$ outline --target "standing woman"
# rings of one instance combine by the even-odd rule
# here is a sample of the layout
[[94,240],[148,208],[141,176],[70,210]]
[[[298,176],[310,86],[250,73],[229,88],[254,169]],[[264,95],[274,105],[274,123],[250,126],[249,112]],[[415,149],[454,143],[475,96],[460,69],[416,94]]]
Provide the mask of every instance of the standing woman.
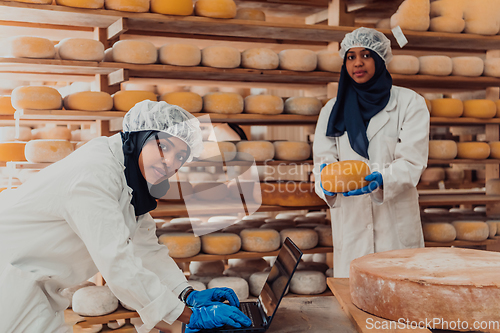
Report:
[[[354,259],[372,253],[405,248],[424,247],[416,185],[427,164],[428,155],[429,115],[424,98],[411,90],[392,85],[392,78],[385,66],[392,58],[390,42],[385,35],[373,29],[361,27],[346,35],[341,44],[340,55],[344,60],[341,72],[337,97],[329,101],[321,111],[316,128],[313,148],[316,193],[330,206],[333,232],[334,258],[334,277],[348,277],[350,262]],[[370,183],[364,188],[345,193],[332,193],[322,189],[320,172],[325,165],[343,160],[361,160],[369,165],[372,173],[365,178]]]
[[[169,256],[167,247],[158,244],[155,223],[149,212],[157,207],[156,199],[165,195],[169,188],[168,180],[186,162],[199,155],[203,148],[199,121],[183,109],[163,102],[144,101],[135,105],[124,117],[123,132],[109,137],[100,137],[92,140],[62,160],[42,170],[14,191],[0,193],[0,333],[59,333],[72,332],[72,328],[64,325],[63,311],[68,307],[69,301],[60,295],[61,289],[79,284],[100,272],[113,293],[121,301],[136,309],[144,323],[138,332],[148,332],[162,321],[171,323],[177,320],[183,321],[191,332],[204,328],[213,328],[227,324],[238,327],[251,324],[250,320],[235,307],[239,302],[234,292],[227,288],[212,289],[200,292],[192,290],[181,271]],[[221,304],[226,299],[231,305]]]

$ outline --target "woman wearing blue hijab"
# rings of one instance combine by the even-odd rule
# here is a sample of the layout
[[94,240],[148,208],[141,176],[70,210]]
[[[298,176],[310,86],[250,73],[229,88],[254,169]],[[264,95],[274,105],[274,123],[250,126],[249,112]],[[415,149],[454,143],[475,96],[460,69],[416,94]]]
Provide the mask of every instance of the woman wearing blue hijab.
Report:
[[[424,247],[416,186],[427,164],[429,129],[429,115],[424,98],[411,90],[392,85],[392,78],[386,67],[392,56],[390,42],[385,35],[373,29],[362,27],[347,34],[341,44],[340,56],[344,59],[339,82],[337,97],[330,100],[321,111],[316,128],[313,148],[316,192],[331,208],[334,250],[334,277],[349,277],[349,263],[354,259],[370,253],[406,248]],[[320,172],[327,164],[346,160],[361,160],[368,164],[372,173],[365,178],[369,182],[366,187],[345,193],[332,193],[322,189]]]

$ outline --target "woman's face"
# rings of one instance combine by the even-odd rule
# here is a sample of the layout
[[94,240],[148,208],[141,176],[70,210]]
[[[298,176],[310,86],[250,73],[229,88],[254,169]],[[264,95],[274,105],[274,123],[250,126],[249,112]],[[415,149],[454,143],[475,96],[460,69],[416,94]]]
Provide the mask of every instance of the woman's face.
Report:
[[361,47],[352,47],[346,54],[346,69],[351,78],[357,83],[361,84],[366,82],[370,80],[374,75],[376,70],[375,66],[375,62],[371,55],[370,51],[368,49]]
[[188,147],[186,143],[177,137],[169,136],[165,136],[160,133],[157,140],[154,135],[152,139],[148,140],[143,147],[139,157],[139,166],[142,174],[148,183],[153,184],[157,184],[173,176],[184,163],[188,157]]

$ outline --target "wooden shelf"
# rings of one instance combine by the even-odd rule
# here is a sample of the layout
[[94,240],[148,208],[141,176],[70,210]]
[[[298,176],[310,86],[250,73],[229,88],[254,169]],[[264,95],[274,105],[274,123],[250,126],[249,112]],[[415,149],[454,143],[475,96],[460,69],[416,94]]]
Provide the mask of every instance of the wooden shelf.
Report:
[[9,73],[28,73],[51,74],[60,74],[73,76],[78,75],[86,76],[100,74],[106,75],[116,71],[116,68],[106,67],[100,66],[100,62],[79,61],[52,59],[39,59],[17,58],[0,57],[0,73],[4,72]]
[[419,75],[411,75],[391,74],[394,83],[392,84],[409,88],[426,88],[466,90],[481,90],[490,87],[496,87],[500,86],[500,78],[483,76],[479,77],[449,76]]
[[498,159],[482,159],[478,160],[470,159],[442,159],[444,160],[438,159],[429,159],[428,161],[428,165],[452,164],[500,164],[500,160]]
[[109,120],[117,118],[124,117],[127,112],[117,111],[89,111],[67,110],[31,110],[25,109],[20,116],[20,120],[80,120],[84,121],[95,120]]
[[430,125],[455,126],[459,126],[482,125],[486,125],[491,124],[500,125],[500,118],[491,118],[487,119],[475,118],[469,118],[463,117],[457,118],[435,117],[430,117]]
[[40,170],[54,163],[41,163],[21,162],[7,162],[6,165],[7,167],[18,170],[23,169]]
[[[295,161],[271,160],[261,162],[255,162],[255,165],[260,166],[287,166],[308,165],[313,165],[313,160]],[[183,165],[183,167],[202,167],[219,166],[223,166],[222,162],[195,161]],[[233,161],[235,160],[224,163],[224,165],[228,166],[232,166],[251,165],[253,162],[245,161]]]
[[310,116],[286,114],[272,115],[242,114],[226,114],[204,113],[192,113],[196,117],[209,115],[212,123],[234,123],[246,125],[264,125],[268,124],[275,125],[316,125],[319,116]]
[[500,236],[495,236],[494,238],[485,240],[483,241],[474,241],[456,240],[449,242],[444,243],[442,242],[432,242],[426,241],[425,243],[425,247],[449,247],[453,246],[458,247],[484,246],[487,246],[497,244],[500,242]]
[[437,206],[456,205],[461,204],[480,205],[484,205],[488,203],[496,203],[500,202],[500,195],[471,194],[438,194],[434,195],[419,195],[419,202],[420,206]]

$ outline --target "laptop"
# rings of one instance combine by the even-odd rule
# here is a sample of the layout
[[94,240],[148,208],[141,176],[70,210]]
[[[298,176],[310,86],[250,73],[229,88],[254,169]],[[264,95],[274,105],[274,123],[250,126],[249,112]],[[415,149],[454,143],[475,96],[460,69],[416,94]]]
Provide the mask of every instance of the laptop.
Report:
[[[253,321],[251,327],[234,328],[230,326],[224,326],[219,328],[213,329],[200,330],[199,332],[206,333],[229,333],[236,332],[240,333],[261,332],[265,332],[269,327],[277,311],[279,305],[287,290],[293,275],[298,265],[303,254],[295,244],[287,237],[279,252],[276,260],[271,269],[263,288],[260,293],[257,301],[241,301],[239,309]],[[185,325],[183,325],[182,332],[184,333]]]

